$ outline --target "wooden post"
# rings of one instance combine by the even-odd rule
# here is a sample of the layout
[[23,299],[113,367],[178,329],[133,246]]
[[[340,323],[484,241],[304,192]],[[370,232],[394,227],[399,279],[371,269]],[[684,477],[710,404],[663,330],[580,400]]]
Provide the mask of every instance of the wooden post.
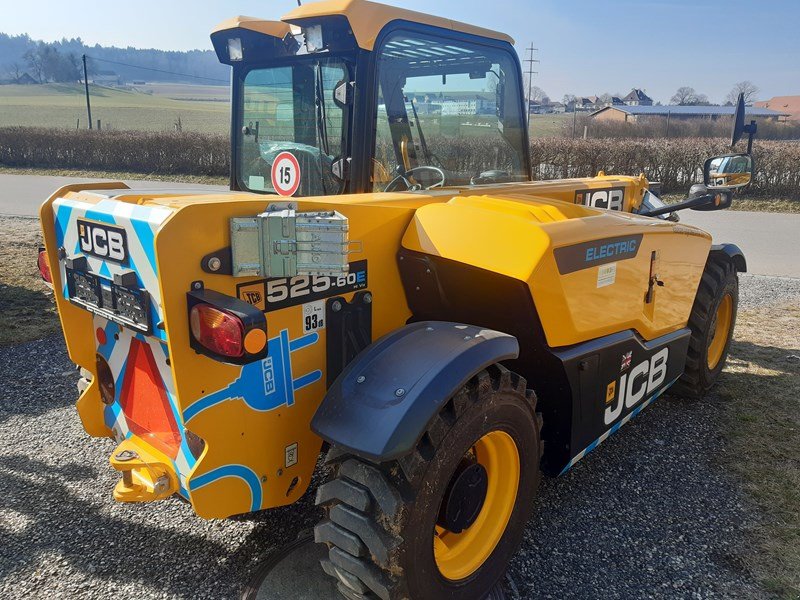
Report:
[[577,107],[577,103],[574,103],[573,108],[573,120],[572,137],[574,140],[576,133],[576,121]]
[[98,131],[101,130],[101,121],[99,118],[97,121],[97,129]]
[[88,77],[86,56],[85,53],[82,57],[83,65],[84,76],[85,92],[87,108],[89,129],[92,130],[92,117],[91,112],[89,91],[88,84]]
[[666,137],[669,138],[670,123],[671,117],[671,111],[672,110],[668,111],[666,129]]

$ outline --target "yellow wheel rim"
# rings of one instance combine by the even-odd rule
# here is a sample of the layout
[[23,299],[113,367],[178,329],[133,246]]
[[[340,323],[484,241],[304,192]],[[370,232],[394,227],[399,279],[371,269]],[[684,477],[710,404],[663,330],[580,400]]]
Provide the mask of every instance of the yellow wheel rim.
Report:
[[484,504],[474,523],[458,535],[437,525],[434,532],[433,540],[435,560],[441,574],[447,579],[455,581],[466,578],[479,569],[492,553],[502,537],[511,516],[516,500],[520,475],[520,461],[518,449],[510,435],[502,431],[493,431],[480,438],[473,447],[476,459],[487,471],[487,490]]
[[708,348],[707,357],[708,367],[712,370],[716,368],[723,356],[731,328],[733,309],[733,301],[730,294],[726,294],[723,298],[718,307],[715,318],[715,322]]

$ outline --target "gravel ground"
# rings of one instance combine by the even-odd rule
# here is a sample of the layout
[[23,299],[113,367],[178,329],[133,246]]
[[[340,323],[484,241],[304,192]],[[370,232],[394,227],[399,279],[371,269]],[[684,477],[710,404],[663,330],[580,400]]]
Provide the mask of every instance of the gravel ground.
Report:
[[[143,505],[115,503],[110,496],[117,477],[107,462],[114,442],[86,437],[74,408],[76,374],[59,336],[0,349],[0,598],[45,597],[146,598],[236,598],[262,558],[312,526],[317,517],[310,493],[294,506],[227,521],[204,521],[193,515],[189,506],[178,499]],[[527,598],[657,598],[764,597],[750,577],[746,568],[746,532],[758,519],[740,496],[736,482],[716,465],[714,456],[725,451],[718,427],[717,399],[713,396],[702,402],[687,402],[666,396],[560,479],[545,480],[521,550],[510,567],[517,595]],[[742,280],[742,308],[753,308],[776,299],[800,298],[800,280],[745,276]]]

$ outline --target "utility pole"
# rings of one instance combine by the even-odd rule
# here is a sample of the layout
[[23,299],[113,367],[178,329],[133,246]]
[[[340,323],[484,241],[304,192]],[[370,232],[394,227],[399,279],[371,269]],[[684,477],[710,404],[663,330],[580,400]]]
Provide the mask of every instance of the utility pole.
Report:
[[532,86],[533,75],[539,73],[533,70],[535,62],[537,65],[540,61],[534,57],[539,48],[535,48],[532,42],[530,47],[526,49],[526,57],[525,61],[528,65],[527,75],[528,75],[527,113],[528,123],[530,129],[531,114]]
[[87,62],[85,53],[82,57],[83,65],[84,78],[85,90],[86,102],[87,106],[88,120],[89,129],[92,130],[92,121],[88,81]]

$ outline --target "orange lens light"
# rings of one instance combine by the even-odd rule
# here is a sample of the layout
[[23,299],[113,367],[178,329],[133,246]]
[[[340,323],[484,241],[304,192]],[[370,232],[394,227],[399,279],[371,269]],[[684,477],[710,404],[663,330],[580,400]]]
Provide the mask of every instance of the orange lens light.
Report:
[[38,269],[40,273],[43,280],[51,285],[53,283],[51,270],[50,269],[46,250],[40,250],[38,254],[37,263]]
[[245,345],[244,326],[241,320],[233,314],[206,304],[198,304],[191,309],[190,318],[191,332],[196,341],[206,348],[219,355],[230,357],[240,357],[244,355]]

